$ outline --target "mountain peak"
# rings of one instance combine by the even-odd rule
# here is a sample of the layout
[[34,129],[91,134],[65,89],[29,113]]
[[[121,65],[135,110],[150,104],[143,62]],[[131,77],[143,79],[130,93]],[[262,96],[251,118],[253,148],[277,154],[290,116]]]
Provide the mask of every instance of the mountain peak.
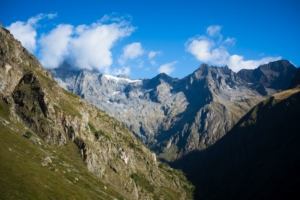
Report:
[[271,70],[281,72],[283,70],[285,70],[290,68],[294,68],[296,67],[287,60],[278,60],[276,61],[270,62],[267,64],[260,65],[258,68],[264,70],[264,69],[267,70]]
[[158,75],[151,79],[148,80],[151,82],[157,84],[161,82],[162,79],[164,82],[170,83],[175,79],[165,73],[161,73],[159,74]]

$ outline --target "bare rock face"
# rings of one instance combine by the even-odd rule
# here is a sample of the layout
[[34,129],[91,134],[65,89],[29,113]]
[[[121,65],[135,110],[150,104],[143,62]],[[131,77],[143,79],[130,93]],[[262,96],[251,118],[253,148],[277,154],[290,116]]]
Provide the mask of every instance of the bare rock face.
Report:
[[[124,126],[114,118],[101,111],[78,96],[61,88],[52,78],[49,72],[41,66],[34,56],[29,53],[7,30],[0,28],[0,100],[9,110],[9,116],[10,120],[18,122],[35,133],[49,145],[60,146],[70,143],[75,143],[82,158],[87,166],[87,170],[105,182],[113,186],[117,192],[127,199],[171,199],[191,199],[193,187],[181,172],[171,173],[171,168],[156,161],[156,156]],[[82,71],[74,81],[78,83],[74,91],[85,91],[87,96],[93,93],[93,80],[106,86],[112,81],[114,81],[114,77],[96,76],[87,71]],[[110,87],[106,87],[106,93],[111,94],[120,90],[127,84],[123,83]],[[92,101],[99,102],[105,101],[95,97]],[[46,166],[51,162],[45,159],[42,163]],[[136,81],[131,84],[138,86],[141,81]],[[180,180],[175,186],[173,179]],[[131,80],[121,77],[125,82]],[[136,96],[135,92],[129,95]],[[90,77],[85,79],[79,77]]]
[[215,143],[220,138],[248,111],[261,100],[279,91],[287,88],[292,78],[296,72],[296,68],[286,60],[281,60],[261,66],[254,70],[245,70],[235,73],[227,67],[214,67],[203,64],[190,75],[182,79],[176,79],[164,74],[160,74],[151,79],[131,80],[126,77],[115,77],[85,70],[80,71],[74,69],[66,63],[59,68],[51,71],[53,77],[64,88],[81,96],[120,121],[133,131],[133,133],[157,153],[159,157],[168,160],[177,159],[191,151],[198,149],[203,150]]

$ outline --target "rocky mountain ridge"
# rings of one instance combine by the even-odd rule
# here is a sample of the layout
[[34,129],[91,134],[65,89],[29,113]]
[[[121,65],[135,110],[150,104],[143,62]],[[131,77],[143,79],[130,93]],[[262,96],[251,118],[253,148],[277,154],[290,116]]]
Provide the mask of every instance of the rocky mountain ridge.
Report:
[[85,99],[110,115],[115,117],[134,132],[134,134],[156,152],[160,158],[168,160],[175,160],[192,151],[205,149],[213,144],[232,128],[239,119],[256,104],[265,98],[287,88],[297,69],[287,60],[281,60],[260,66],[254,70],[245,70],[235,73],[227,67],[214,67],[203,64],[191,74],[181,79],[173,78],[165,74],[160,74],[151,79],[145,79],[131,82],[117,81],[95,71],[81,70],[75,70],[66,63],[59,68],[51,70],[51,74],[58,83],[66,89],[81,96]]
[[[53,163],[48,155],[43,161],[41,166],[48,166],[53,172],[44,171],[55,179],[59,176],[70,178],[64,173],[56,171],[58,165],[65,165],[59,158],[74,154],[76,159],[81,158],[84,162],[86,168],[82,167],[81,177],[92,177],[84,174],[91,173],[96,184],[105,185],[118,196],[112,196],[108,199],[120,198],[129,199],[191,199],[193,188],[180,171],[174,170],[156,160],[156,155],[147,148],[141,141],[137,140],[131,132],[116,120],[78,96],[63,89],[53,80],[49,72],[41,66],[37,59],[24,48],[19,41],[15,40],[8,30],[0,27],[0,96],[1,132],[7,139],[5,145],[13,145],[6,133],[13,133],[17,141],[23,144],[28,137],[32,143],[25,142],[27,147],[34,151],[38,150],[37,156],[47,152],[51,149]],[[62,152],[63,147],[77,145],[77,150],[72,149],[64,155],[53,156],[53,152]],[[20,170],[29,168],[28,173],[35,173],[28,167],[32,165],[36,169],[36,163],[32,164],[32,159],[27,159]],[[98,194],[97,199],[102,198],[100,194],[107,193],[105,188],[91,187],[95,189],[93,195]],[[1,169],[10,170],[16,167],[10,163],[1,162]],[[46,198],[52,198],[51,194],[55,195],[57,191],[48,187]],[[26,192],[31,193],[30,188],[24,187],[20,192],[27,197]],[[5,179],[1,180],[1,188],[8,184]],[[31,181],[30,179],[22,179],[25,185]],[[7,172],[8,180],[15,175]],[[1,192],[1,196],[10,195],[5,191]],[[89,186],[86,190],[80,189],[87,194],[89,190]],[[6,156],[5,154],[1,154],[1,159]],[[13,183],[9,183],[12,187],[16,187]],[[41,179],[37,176],[34,181]],[[73,195],[78,191],[71,191]],[[17,182],[22,180],[16,177]],[[80,195],[74,198],[80,199]],[[45,180],[49,182],[49,178]]]

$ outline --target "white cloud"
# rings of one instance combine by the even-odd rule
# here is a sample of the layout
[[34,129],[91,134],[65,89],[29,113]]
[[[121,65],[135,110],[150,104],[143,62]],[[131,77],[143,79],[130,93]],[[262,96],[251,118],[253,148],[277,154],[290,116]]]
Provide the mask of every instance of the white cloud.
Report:
[[161,51],[150,51],[148,54],[148,59],[150,60],[154,58],[156,56],[161,54]]
[[124,17],[118,18],[109,16],[105,16],[97,22],[90,25],[85,25],[85,24],[74,27],[72,25],[60,24],[48,33],[41,36],[38,43],[36,41],[37,34],[36,30],[38,21],[44,18],[48,18],[51,19],[57,16],[57,14],[40,14],[31,18],[26,22],[22,22],[18,21],[7,27],[17,39],[21,41],[26,48],[33,53],[37,48],[37,44],[39,45],[38,52],[39,57],[43,65],[47,68],[57,68],[65,60],[69,61],[73,66],[81,69],[85,68],[88,69],[109,70],[109,68],[113,62],[111,49],[117,41],[130,35],[135,29]]
[[188,42],[187,48],[186,46],[187,50],[188,51],[194,55],[199,61],[213,63],[211,64],[216,64],[221,65],[225,63],[229,55],[229,54],[223,46],[220,46],[216,48],[212,48],[216,45],[215,44],[212,40],[202,37],[199,37],[197,38],[193,38],[189,44]]
[[40,14],[27,20],[27,22],[23,22],[19,21],[12,23],[10,26],[6,27],[14,36],[15,38],[19,40],[26,49],[32,53],[36,50],[37,46],[36,45],[36,40],[37,32],[36,34],[37,22],[40,20],[46,17],[51,19],[55,17],[57,15],[55,14]]
[[39,45],[40,43],[41,50],[39,53],[40,60],[43,66],[49,69],[52,69],[58,67],[64,60],[67,55],[69,55],[68,47],[71,40],[71,35],[73,32],[73,26],[69,25],[60,24],[48,34],[46,35],[42,35],[41,39],[39,41]]
[[176,61],[172,61],[174,62],[163,64],[165,65],[161,65],[158,70],[159,73],[165,73],[169,75],[171,73],[175,70],[175,69],[174,65],[178,62]]
[[52,19],[56,17],[57,15],[57,13],[52,13],[54,14],[47,14],[47,17],[50,19]]
[[[258,67],[259,65],[268,63],[269,62],[281,59],[281,57],[269,57],[263,58],[259,60],[244,60],[244,57],[240,55],[230,55],[225,46],[223,45],[234,45],[236,40],[235,38],[228,38],[222,42],[222,35],[220,34],[221,26],[216,25],[208,27],[206,32],[208,36],[198,36],[190,39],[186,42],[185,46],[187,51],[194,55],[196,59],[202,62],[206,62],[213,65],[226,65],[234,71],[236,72],[242,69],[253,69]],[[217,35],[219,39],[216,41],[212,38]]]
[[228,61],[228,67],[229,65],[231,69],[236,72],[242,69],[252,69],[256,68],[261,65],[264,64],[277,60],[279,60],[282,58],[280,57],[266,57],[259,60],[244,60],[244,58],[243,56],[235,55],[231,55]]
[[60,24],[47,35],[43,35],[39,41],[40,47],[40,51],[39,55],[42,63],[46,68],[57,68],[65,59],[75,67],[81,69],[96,69],[105,71],[109,70],[108,68],[112,65],[113,61],[112,56],[111,49],[117,41],[129,35],[134,31],[134,27],[125,21],[120,21],[117,23],[103,24],[101,20],[101,22],[94,23],[90,25],[85,25],[85,24],[74,27],[71,25]]
[[132,60],[142,55],[143,55],[144,51],[142,48],[142,47],[141,43],[135,42],[134,43],[127,45],[123,48],[123,53],[119,59],[120,60],[118,60],[121,65],[126,64],[124,63],[128,60]]
[[120,22],[120,23],[105,24],[99,23],[95,23],[90,26],[83,25],[76,27],[76,35],[72,39],[70,44],[71,48],[70,57],[76,67],[81,68],[92,69],[96,69],[101,70],[110,67],[113,61],[112,58],[111,48],[114,46],[115,42],[125,37],[130,35],[135,29],[127,23]]
[[236,39],[234,38],[230,38],[228,37],[227,39],[222,42],[222,44],[227,45],[235,45],[236,41]]
[[217,25],[212,25],[208,27],[206,31],[207,35],[211,36],[211,37],[219,35],[219,33],[222,28],[221,26]]

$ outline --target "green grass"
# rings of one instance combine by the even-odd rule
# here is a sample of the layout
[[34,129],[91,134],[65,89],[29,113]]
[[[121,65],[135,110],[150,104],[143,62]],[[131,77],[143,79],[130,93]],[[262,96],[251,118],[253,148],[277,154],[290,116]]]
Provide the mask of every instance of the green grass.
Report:
[[97,139],[101,136],[105,137],[107,140],[110,140],[110,136],[106,134],[103,130],[100,130],[95,132],[95,136]]
[[93,132],[97,131],[96,130],[93,124],[89,122],[88,121],[88,125],[91,131]]
[[5,118],[8,119],[9,117],[9,105],[5,102],[2,100],[0,100],[0,115]]
[[25,135],[29,137],[27,138],[31,138],[32,134],[32,133],[33,132],[27,131],[26,130]]
[[59,102],[59,106],[62,110],[63,111],[67,114],[72,116],[76,116],[81,117],[81,115],[78,111],[74,106],[75,105],[73,101],[73,104],[71,100],[73,99],[68,99],[68,101],[67,101],[64,99]]
[[55,104],[54,103],[53,107],[55,111],[59,111],[60,110],[59,106],[58,106]]
[[129,146],[133,149],[136,149],[137,148],[135,144],[131,142],[130,142]]
[[148,180],[144,178],[140,175],[136,173],[132,173],[130,176],[130,178],[134,180],[138,186],[146,190],[151,193],[155,192],[154,191],[154,187]]
[[[15,133],[0,123],[0,173],[0,199],[111,199],[107,194],[121,200],[122,197],[115,191],[88,172],[84,163],[80,158],[78,154],[78,150],[75,144],[69,142],[67,145],[60,147],[51,147],[43,148],[39,146],[32,141],[25,138],[20,134]],[[46,156],[51,156],[52,162],[49,166],[42,166],[41,163]],[[67,163],[70,167],[66,167],[63,163]],[[107,190],[103,189],[106,185]]]
[[62,89],[65,95],[69,96],[67,97],[76,98],[80,98],[78,95],[68,91],[64,89]]

